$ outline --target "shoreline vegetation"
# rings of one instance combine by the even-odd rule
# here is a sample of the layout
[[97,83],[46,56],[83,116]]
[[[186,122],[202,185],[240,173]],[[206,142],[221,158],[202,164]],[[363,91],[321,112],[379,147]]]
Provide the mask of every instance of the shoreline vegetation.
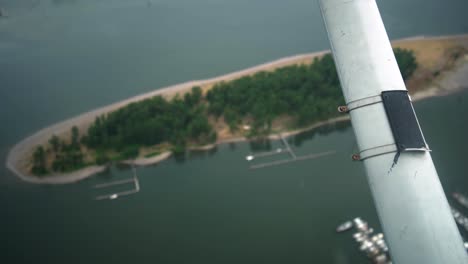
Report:
[[[23,180],[32,183],[59,184],[76,182],[103,171],[113,162],[146,166],[160,162],[170,157],[173,153],[177,155],[189,150],[210,150],[218,144],[243,141],[259,138],[277,139],[280,132],[283,136],[295,135],[325,125],[349,120],[348,115],[339,115],[336,110],[337,105],[344,104],[332,57],[327,50],[313,53],[288,57],[215,78],[188,82],[157,90],[97,109],[43,129],[18,143],[10,150],[6,163],[7,167]],[[468,75],[468,35],[437,37],[413,37],[392,42],[407,87],[414,101],[455,92],[468,85],[454,81],[459,75]]]

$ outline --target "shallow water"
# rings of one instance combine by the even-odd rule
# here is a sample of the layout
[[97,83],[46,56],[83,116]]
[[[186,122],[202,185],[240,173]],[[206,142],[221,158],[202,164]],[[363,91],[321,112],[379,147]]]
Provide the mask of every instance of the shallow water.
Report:
[[[336,155],[310,161],[253,171],[248,170],[244,157],[254,148],[248,143],[224,144],[210,152],[198,152],[184,161],[171,159],[152,167],[138,169],[142,189],[140,193],[113,201],[96,202],[92,198],[103,193],[91,188],[94,184],[130,176],[129,168],[114,168],[109,172],[73,185],[59,186],[42,186],[23,183],[2,166],[0,170],[0,207],[3,211],[0,223],[2,263],[134,263],[358,263],[363,261],[348,234],[336,235],[333,230],[339,222],[361,215],[377,228],[378,222],[361,164],[350,162],[349,155],[356,149],[351,128],[347,126],[307,133],[292,139],[295,150],[301,155],[336,149]],[[190,0],[128,1],[119,0],[83,1],[64,0],[44,1],[0,1],[10,17],[0,20],[0,125],[0,159],[5,160],[8,149],[18,141],[41,128],[91,109],[160,87],[193,79],[208,78],[285,56],[327,49],[328,44],[316,2],[303,0],[284,1],[274,0],[238,1]],[[467,126],[464,114],[468,107],[468,92],[417,103],[416,108],[425,136],[433,151],[432,155],[446,192],[459,191],[468,195],[465,158]],[[468,33],[468,20],[465,20],[466,0],[434,1],[378,1],[390,38],[426,35]]]

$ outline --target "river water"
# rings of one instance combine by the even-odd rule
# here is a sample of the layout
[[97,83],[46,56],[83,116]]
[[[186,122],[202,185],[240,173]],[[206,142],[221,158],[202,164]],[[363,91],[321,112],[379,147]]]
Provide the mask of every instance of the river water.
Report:
[[[335,234],[334,229],[340,222],[359,215],[380,230],[362,165],[350,161],[349,155],[356,150],[353,132],[348,123],[307,133],[290,139],[293,147],[299,155],[334,150],[336,155],[282,166],[251,171],[243,157],[259,147],[247,143],[223,144],[213,151],[192,153],[184,160],[170,159],[156,166],[137,169],[142,189],[138,194],[112,201],[94,201],[94,197],[103,193],[92,189],[92,185],[131,176],[129,168],[118,168],[76,184],[61,186],[24,184],[2,165],[0,169],[0,263],[197,263],[364,263],[349,234]],[[160,0],[110,1],[72,0],[30,1],[0,0],[0,6],[9,16],[0,20],[0,160],[4,161],[8,151],[16,142],[41,128],[91,109],[160,87],[189,80],[212,77],[289,55],[328,49],[328,43],[316,1],[307,0]],[[431,99],[416,104],[416,109],[446,193],[458,191],[468,194],[466,157],[468,125],[464,114],[468,109],[468,92]],[[468,5],[465,0],[435,1],[377,1],[391,39],[419,35],[439,35],[468,33],[468,21],[465,16]],[[272,149],[280,142],[271,142]]]

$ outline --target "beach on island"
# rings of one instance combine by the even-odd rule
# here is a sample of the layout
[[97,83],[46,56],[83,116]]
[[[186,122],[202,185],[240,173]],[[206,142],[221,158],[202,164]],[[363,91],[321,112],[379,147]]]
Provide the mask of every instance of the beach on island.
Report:
[[[322,56],[331,51],[321,51],[312,53],[292,56],[280,59],[210,79],[190,81],[156,90],[143,94],[87,112],[72,118],[45,128],[24,139],[10,149],[6,162],[6,166],[21,179],[27,182],[42,184],[61,184],[77,182],[105,170],[107,166],[91,166],[67,174],[53,174],[43,177],[38,177],[31,174],[27,169],[34,147],[40,144],[45,144],[52,134],[60,136],[69,133],[71,127],[76,126],[82,131],[86,131],[96,117],[116,110],[131,103],[136,102],[159,95],[169,98],[190,91],[193,86],[200,86],[205,93],[217,83],[230,81],[245,76],[251,75],[261,71],[269,71],[286,66],[311,63],[314,58]],[[434,96],[445,95],[456,92],[468,86],[468,55],[458,59],[456,64],[451,70],[443,72],[430,83],[424,85],[425,87],[412,95],[413,102]],[[455,35],[457,36],[428,37],[420,36],[394,41],[394,46],[414,49],[417,57],[421,58],[422,62],[434,68],[439,65],[433,65],[436,54],[417,54],[423,52],[425,48],[433,45],[432,49],[443,53],[445,45],[454,42],[468,49],[468,35]],[[328,124],[346,121],[350,118],[347,115],[319,122],[307,127],[292,131],[280,132],[284,136],[290,136]],[[141,158],[131,161],[127,161],[123,163],[132,163],[139,166],[144,166],[160,162],[170,157],[169,151],[150,158]],[[206,150],[212,148],[221,143],[236,142],[248,140],[244,137],[234,137],[219,137],[216,144],[193,148],[191,149]],[[275,140],[278,136],[272,134],[268,137]]]

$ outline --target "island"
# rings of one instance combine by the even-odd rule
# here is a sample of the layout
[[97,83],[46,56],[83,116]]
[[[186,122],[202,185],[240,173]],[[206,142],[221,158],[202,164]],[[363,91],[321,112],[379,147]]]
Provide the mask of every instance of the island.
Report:
[[[183,155],[186,150],[207,150],[221,143],[263,138],[274,138],[280,133],[285,136],[299,133],[326,124],[348,120],[348,116],[339,114],[336,107],[344,103],[332,55],[328,51],[299,55],[281,59],[244,70],[207,80],[192,81],[157,90],[88,112],[79,116],[48,127],[19,142],[10,151],[6,163],[7,167],[23,180],[33,183],[61,184],[79,181],[104,170],[110,165],[118,162],[143,166],[157,163],[173,155]],[[395,56],[413,101],[433,96],[451,93],[463,87],[448,81],[453,75],[468,74],[468,35],[438,37],[415,37],[392,42]]]

